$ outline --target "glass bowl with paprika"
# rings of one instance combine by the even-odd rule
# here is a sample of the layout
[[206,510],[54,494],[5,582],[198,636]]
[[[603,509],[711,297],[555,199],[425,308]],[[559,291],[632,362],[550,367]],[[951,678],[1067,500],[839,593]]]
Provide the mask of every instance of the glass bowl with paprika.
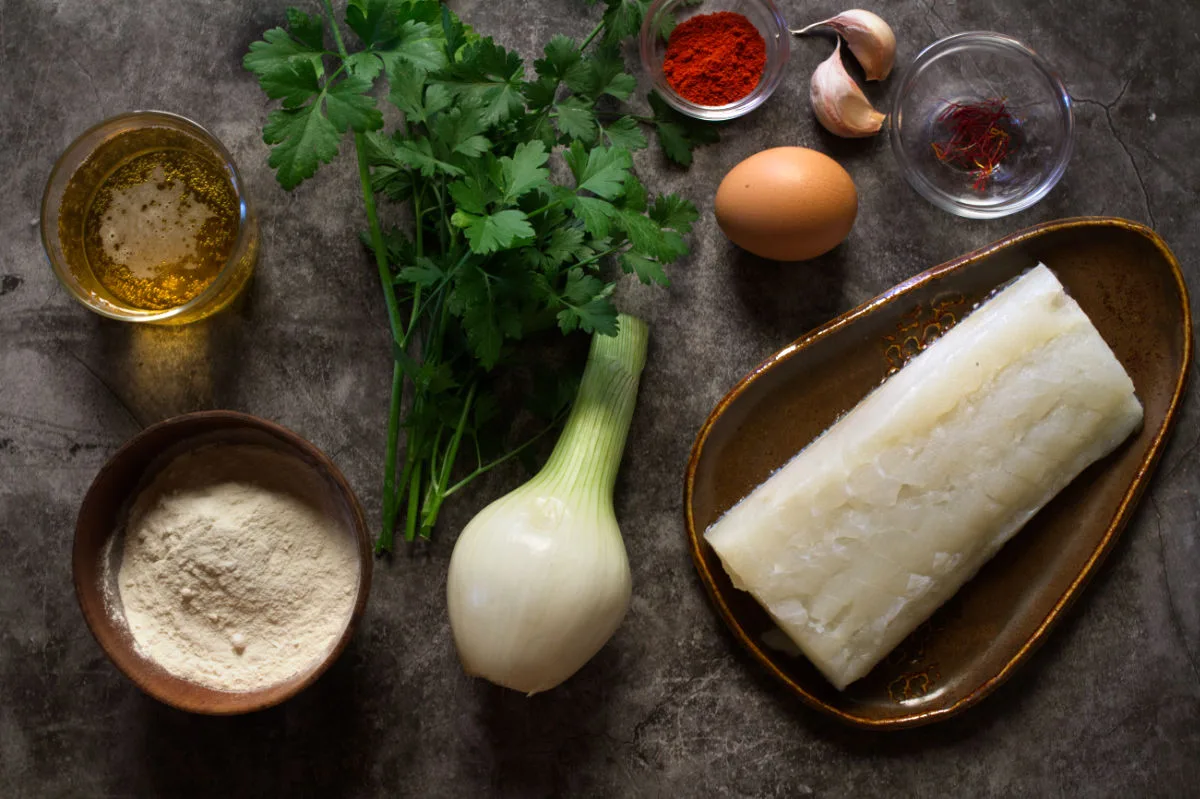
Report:
[[693,117],[711,121],[729,120],[743,115],[764,103],[781,81],[790,51],[790,33],[774,0],[655,0],[646,12],[640,35],[641,62],[661,97],[676,110]]

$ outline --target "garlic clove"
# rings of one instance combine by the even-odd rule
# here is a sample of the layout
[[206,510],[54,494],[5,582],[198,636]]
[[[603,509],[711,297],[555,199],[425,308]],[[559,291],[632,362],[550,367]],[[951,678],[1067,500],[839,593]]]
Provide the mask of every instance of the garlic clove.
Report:
[[810,101],[817,119],[827,131],[842,137],[855,138],[872,136],[879,132],[886,117],[875,109],[846,70],[840,59],[840,38],[833,54],[816,68],[810,81]]
[[894,63],[896,44],[894,33],[888,24],[875,13],[859,9],[852,9],[834,17],[790,32],[796,35],[804,35],[816,28],[829,27],[845,39],[852,53],[862,67],[868,81],[883,80],[890,72]]

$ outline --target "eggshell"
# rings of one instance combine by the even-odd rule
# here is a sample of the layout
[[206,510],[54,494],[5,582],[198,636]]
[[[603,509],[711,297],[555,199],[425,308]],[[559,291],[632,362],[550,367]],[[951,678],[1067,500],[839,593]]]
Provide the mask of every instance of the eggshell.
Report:
[[761,257],[787,261],[804,260],[824,254],[842,242],[850,232],[857,214],[857,193],[849,174],[829,156],[807,148],[780,147],[759,152],[733,167],[720,184],[715,197],[715,213],[719,226],[728,238],[741,247]]

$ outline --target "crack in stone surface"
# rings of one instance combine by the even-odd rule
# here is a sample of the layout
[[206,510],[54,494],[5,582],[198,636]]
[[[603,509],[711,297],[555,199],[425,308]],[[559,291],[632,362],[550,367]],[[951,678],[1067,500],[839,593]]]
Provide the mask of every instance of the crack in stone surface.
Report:
[[1163,484],[1170,480],[1181,467],[1188,463],[1189,459],[1196,451],[1200,446],[1200,437],[1200,436],[1187,447],[1171,469],[1163,476],[1162,480]]
[[[937,11],[933,5],[932,0],[925,0],[919,4],[924,8],[926,15],[926,22],[935,36],[941,37],[945,35],[945,32],[950,30],[950,27]],[[939,32],[935,26],[928,20],[930,16],[942,25],[943,31]]]
[[1155,515],[1156,523],[1156,536],[1158,540],[1160,559],[1163,569],[1164,582],[1167,590],[1169,615],[1174,629],[1180,640],[1182,648],[1198,684],[1200,684],[1200,666],[1192,653],[1187,636],[1180,617],[1172,586],[1166,559],[1165,546],[1162,535],[1162,518],[1158,504],[1154,497],[1150,495],[1149,500]]
[[1157,225],[1144,179],[1132,152],[1120,136],[1112,116],[1112,109],[1120,102],[1131,83],[1131,79],[1127,79],[1115,99],[1108,103],[1088,98],[1076,97],[1072,98],[1074,102],[1087,105],[1094,105],[1102,109],[1111,134],[1124,153],[1133,170],[1142,195],[1147,217],[1152,228],[1157,229]]
[[634,750],[635,757],[644,765],[650,765],[650,760],[643,751],[644,747],[642,737],[645,729],[659,717],[667,707],[676,701],[687,689],[710,676],[707,671],[690,677],[678,685],[665,697],[654,705],[641,720],[636,723],[633,729],[631,744]]
[[115,399],[118,404],[135,424],[138,430],[144,429],[146,425],[142,423],[129,405],[101,375],[76,354],[70,350],[62,348],[65,353],[79,364],[105,389],[107,393]]

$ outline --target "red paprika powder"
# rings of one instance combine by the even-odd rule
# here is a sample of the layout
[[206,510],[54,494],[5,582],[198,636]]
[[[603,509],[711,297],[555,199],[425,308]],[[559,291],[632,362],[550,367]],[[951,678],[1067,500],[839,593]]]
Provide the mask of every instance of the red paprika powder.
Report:
[[744,15],[733,12],[717,12],[692,17],[677,25],[670,35],[662,69],[668,85],[681,97],[699,105],[718,106],[734,102],[751,93],[757,85],[765,68],[767,44],[758,30]]

